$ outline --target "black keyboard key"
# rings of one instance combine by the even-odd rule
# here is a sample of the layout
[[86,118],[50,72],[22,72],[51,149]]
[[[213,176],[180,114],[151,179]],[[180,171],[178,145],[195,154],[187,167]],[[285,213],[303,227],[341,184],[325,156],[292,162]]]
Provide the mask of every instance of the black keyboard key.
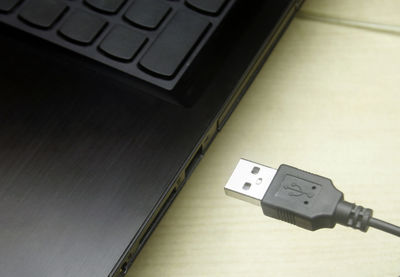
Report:
[[97,10],[108,13],[116,13],[124,3],[126,1],[124,0],[85,0],[85,3]]
[[223,6],[227,1],[228,0],[186,0],[186,3],[193,8],[202,12],[208,13],[211,14],[218,14]]
[[19,0],[0,0],[0,12],[8,13],[9,12],[21,1]]
[[67,9],[67,5],[59,1],[53,0],[31,0],[23,7],[19,15],[20,18],[29,23],[35,26],[42,28],[50,28],[56,21],[65,11]]
[[131,6],[125,15],[126,19],[134,24],[144,28],[151,29],[156,29],[157,27],[166,16],[171,9],[169,5],[161,1],[157,0],[136,0]]
[[116,59],[127,61],[131,60],[141,48],[147,40],[146,36],[134,30],[129,29],[121,26],[117,26],[107,35],[100,45],[99,48],[107,54]]
[[176,73],[186,58],[190,53],[209,26],[209,22],[201,17],[185,11],[180,11],[174,16],[160,35],[151,46],[141,59],[140,65],[155,75],[167,78],[172,78]]
[[[203,65],[209,63],[214,58],[207,55],[208,49],[213,49],[221,42],[218,37],[229,27],[229,23],[224,24],[228,16],[240,16],[232,13],[234,7],[239,0],[211,0],[203,0],[199,1],[193,0],[0,0],[0,25],[5,24],[57,45],[70,51],[114,69],[116,77],[119,81],[118,72],[127,78],[132,77],[134,83],[138,80],[149,83],[148,89],[158,94],[170,94],[178,99],[184,91],[184,87],[198,76],[202,76]],[[218,3],[214,8],[209,5]],[[210,13],[218,10],[217,14]]]
[[61,27],[59,31],[64,37],[78,43],[84,44],[88,44],[92,43],[96,36],[100,33],[107,23],[105,19],[89,13],[81,11],[76,11],[68,17],[64,23]]

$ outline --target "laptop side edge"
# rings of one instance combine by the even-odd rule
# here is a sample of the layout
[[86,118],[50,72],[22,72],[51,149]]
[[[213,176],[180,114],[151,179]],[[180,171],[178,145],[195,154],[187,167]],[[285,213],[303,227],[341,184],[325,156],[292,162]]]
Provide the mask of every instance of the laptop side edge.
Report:
[[207,130],[194,148],[192,152],[172,181],[168,189],[157,204],[147,221],[139,233],[127,248],[109,276],[112,277],[121,277],[125,275],[150,236],[159,223],[171,204],[198,164],[209,147],[213,140],[232,114],[249,87],[255,78],[270,54],[303,3],[305,0],[292,0],[269,36],[267,37],[245,72],[230,95],[226,100],[223,106],[210,124]]

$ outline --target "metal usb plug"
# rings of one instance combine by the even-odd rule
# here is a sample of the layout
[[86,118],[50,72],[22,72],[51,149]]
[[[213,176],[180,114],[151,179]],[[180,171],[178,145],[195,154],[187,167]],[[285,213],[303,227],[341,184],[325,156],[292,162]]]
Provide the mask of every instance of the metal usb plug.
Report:
[[240,159],[235,169],[227,183],[224,188],[226,195],[260,206],[261,206],[261,201],[270,185],[276,173],[276,169],[271,168],[260,164],[243,159]]
[[333,228],[337,223],[357,229],[366,232],[370,226],[400,237],[400,227],[381,220],[377,219],[372,216],[373,210],[345,201],[343,193],[337,189],[335,187],[330,179],[287,165],[281,165],[277,170],[260,164],[243,159],[241,158],[224,189],[227,195],[256,205],[261,206],[264,215],[284,221],[312,231],[322,228]]

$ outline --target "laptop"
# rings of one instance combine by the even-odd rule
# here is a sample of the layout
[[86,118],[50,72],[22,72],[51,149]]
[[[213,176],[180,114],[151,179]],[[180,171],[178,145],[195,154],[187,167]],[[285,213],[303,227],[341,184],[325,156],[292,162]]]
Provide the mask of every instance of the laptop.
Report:
[[228,118],[301,4],[300,0],[273,0],[267,1],[217,0],[0,0],[0,231],[0,276],[14,277],[55,277],[124,276],[148,238]]

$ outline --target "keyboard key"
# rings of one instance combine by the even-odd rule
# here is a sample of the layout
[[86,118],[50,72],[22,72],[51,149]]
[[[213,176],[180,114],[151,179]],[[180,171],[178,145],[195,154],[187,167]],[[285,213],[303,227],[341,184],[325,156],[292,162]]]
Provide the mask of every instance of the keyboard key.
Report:
[[219,13],[223,6],[227,1],[228,0],[186,0],[186,3],[191,7],[197,10],[207,13],[214,14],[214,15]]
[[195,47],[200,38],[201,38],[210,25],[208,21],[189,12],[181,11],[174,16],[160,35],[150,47],[141,59],[140,64],[141,66],[152,73],[152,74],[166,78],[172,78],[176,73],[186,58]]
[[4,12],[7,13],[11,11],[20,1],[21,0],[0,0],[0,12]]
[[100,45],[99,48],[107,54],[116,59],[127,61],[131,60],[141,48],[147,40],[146,36],[136,31],[121,26],[117,26],[107,35]]
[[31,24],[37,27],[44,28],[50,28],[56,21],[65,11],[67,9],[67,5],[59,1],[49,0],[30,0],[23,8],[18,16],[26,22]]
[[97,10],[108,13],[116,13],[124,3],[126,1],[124,0],[85,0],[85,3],[89,5],[91,7]]
[[134,24],[144,28],[151,29],[156,29],[161,22],[166,16],[171,9],[169,5],[165,3],[158,0],[136,0],[131,6],[125,15],[126,19]]
[[105,19],[89,13],[81,11],[76,11],[68,17],[58,32],[68,39],[78,43],[84,44],[88,44],[92,43],[96,36],[100,33],[107,23]]

